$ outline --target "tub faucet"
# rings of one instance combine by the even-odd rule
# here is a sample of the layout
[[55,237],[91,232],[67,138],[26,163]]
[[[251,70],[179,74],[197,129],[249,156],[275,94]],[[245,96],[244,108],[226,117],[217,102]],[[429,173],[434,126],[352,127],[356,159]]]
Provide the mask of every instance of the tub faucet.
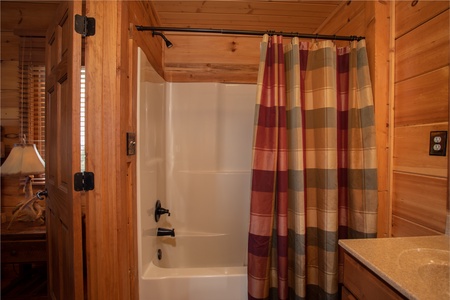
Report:
[[157,200],[155,207],[155,213],[154,218],[155,216],[155,221],[158,222],[162,214],[168,214],[166,215],[170,216],[170,214],[169,210],[162,207],[161,204],[160,200]]
[[175,237],[175,229],[159,228],[157,228],[157,236],[168,236]]

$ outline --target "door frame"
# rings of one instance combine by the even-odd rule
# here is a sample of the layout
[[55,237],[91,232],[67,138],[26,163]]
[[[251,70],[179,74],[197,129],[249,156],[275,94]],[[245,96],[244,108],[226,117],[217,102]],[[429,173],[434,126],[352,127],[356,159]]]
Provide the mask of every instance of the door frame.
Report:
[[136,219],[136,193],[135,189],[136,173],[136,157],[127,155],[127,132],[136,132],[136,66],[135,62],[136,48],[129,34],[128,11],[127,1],[106,1],[86,0],[86,16],[95,18],[96,26],[95,35],[86,37],[85,59],[86,71],[86,171],[93,172],[95,177],[95,189],[86,193],[86,248],[87,270],[87,299],[138,299]]

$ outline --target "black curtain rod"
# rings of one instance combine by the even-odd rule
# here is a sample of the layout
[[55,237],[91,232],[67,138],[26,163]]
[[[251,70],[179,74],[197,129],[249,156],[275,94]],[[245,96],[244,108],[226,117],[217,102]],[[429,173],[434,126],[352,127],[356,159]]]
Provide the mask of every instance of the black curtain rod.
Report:
[[272,35],[281,35],[284,37],[294,37],[316,39],[338,40],[345,41],[361,40],[366,38],[361,36],[346,36],[330,35],[312,34],[308,34],[292,32],[287,33],[278,31],[255,31],[239,30],[217,29],[191,28],[185,28],[163,27],[155,27],[135,25],[138,31],[162,31],[185,32],[208,33],[226,34],[237,35],[257,35],[261,36],[265,34]]

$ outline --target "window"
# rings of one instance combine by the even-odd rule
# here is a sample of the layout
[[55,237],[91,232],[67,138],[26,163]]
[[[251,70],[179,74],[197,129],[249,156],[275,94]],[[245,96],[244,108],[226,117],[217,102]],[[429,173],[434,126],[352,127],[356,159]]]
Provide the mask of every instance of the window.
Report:
[[20,42],[19,69],[19,97],[20,135],[21,140],[25,134],[26,142],[35,144],[42,158],[45,160],[45,61],[45,39],[41,38],[31,38],[23,37]]

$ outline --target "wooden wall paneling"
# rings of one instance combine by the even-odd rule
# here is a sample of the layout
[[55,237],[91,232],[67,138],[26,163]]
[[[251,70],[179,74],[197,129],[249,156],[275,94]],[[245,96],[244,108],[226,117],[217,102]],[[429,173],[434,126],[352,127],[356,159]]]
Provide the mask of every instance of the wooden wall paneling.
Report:
[[[128,200],[126,210],[127,208],[127,218],[128,229],[130,233],[128,237],[129,249],[129,263],[130,269],[129,273],[130,291],[130,300],[139,299],[138,259],[137,224],[137,217],[138,213],[137,208],[137,188],[136,190],[137,174],[136,155],[127,156],[127,194],[126,196]],[[130,39],[128,45],[128,67],[129,71],[128,92],[130,101],[125,101],[125,105],[127,105],[127,124],[127,132],[137,132],[137,105],[138,101],[137,97],[138,75],[138,64],[137,60],[138,52],[138,47],[136,43],[133,39]]]
[[147,58],[158,74],[162,77],[164,77],[163,61],[163,45],[160,36],[152,37],[152,31],[144,31],[140,32],[135,29],[135,25],[150,26],[160,26],[151,3],[147,1],[139,0],[141,1],[127,1],[129,22],[131,27],[130,29],[132,38],[136,41],[137,45],[141,48],[146,55]]
[[137,126],[136,122],[137,118],[136,110],[137,104],[136,94],[137,76],[137,50],[131,38],[129,25],[129,7],[125,1],[119,1],[117,5],[119,18],[118,23],[119,42],[120,46],[118,50],[119,68],[120,73],[118,74],[119,88],[116,92],[120,95],[119,99],[120,143],[120,164],[119,169],[121,188],[117,200],[118,241],[123,241],[118,247],[119,269],[120,299],[138,299],[138,273],[137,250],[137,221],[136,223],[137,207],[135,186],[136,178],[136,155],[128,156],[127,151],[128,142],[126,138],[128,132],[136,132]]
[[[96,35],[87,38],[86,51],[86,73],[87,95],[86,120],[88,133],[86,143],[87,160],[86,169],[95,173],[95,191],[87,193],[87,234],[88,298],[93,299],[137,299],[138,288],[136,283],[137,269],[135,236],[135,213],[133,204],[135,200],[133,188],[135,158],[127,157],[126,150],[126,131],[133,131],[135,121],[130,119],[133,115],[132,109],[133,105],[130,91],[133,78],[131,74],[129,44],[130,32],[129,23],[131,1],[100,1],[88,0],[86,4],[87,14],[96,18]],[[90,89],[89,84],[96,87]]]
[[2,61],[1,64],[1,86],[2,90],[13,90],[17,92],[17,94],[19,90],[18,75],[18,61]]
[[[8,126],[13,124],[6,124],[7,121],[12,121],[11,118],[15,119],[17,125],[19,125],[18,112],[19,114],[19,92],[18,88],[14,90],[13,86],[18,84],[18,77],[16,73],[15,79],[14,77],[7,75],[6,77],[5,74],[10,74],[14,73],[8,69],[15,69],[10,66],[6,66],[3,70],[4,62],[2,62],[0,66],[2,68],[1,73],[2,78],[1,85],[1,94],[2,122],[2,126]],[[17,67],[15,70],[17,74]]]
[[390,121],[389,106],[390,79],[389,72],[391,64],[390,59],[389,39],[390,25],[390,4],[385,2],[373,1],[367,1],[364,7],[364,25],[365,31],[367,52],[369,63],[375,110],[376,139],[377,151],[378,179],[378,222],[377,229],[379,237],[390,237],[391,223],[390,174],[391,170],[390,147],[389,125]]
[[393,208],[392,213],[397,216],[406,219],[423,226],[439,232],[444,233],[445,229],[447,203],[447,182],[446,178],[440,178],[418,175],[394,172],[394,181],[395,191],[393,194]]
[[[117,116],[118,112],[118,99],[121,95],[117,93],[116,73],[119,63],[117,55],[119,41],[117,32],[118,20],[116,5],[114,1],[105,2],[87,0],[86,5],[86,14],[96,19],[96,34],[87,38],[85,55],[86,63],[86,97],[90,100],[86,102],[86,130],[90,133],[86,135],[86,170],[95,173],[95,191],[86,193],[87,210],[86,223],[87,281],[89,299],[114,299],[113,295],[120,299],[118,265],[118,248],[121,243],[116,235],[118,223],[116,215],[117,211],[116,201],[120,196],[121,182],[116,182],[116,177],[120,178],[118,173],[119,159],[119,153],[120,138],[115,135],[120,132],[120,123]],[[105,153],[109,159],[104,161]]]
[[396,63],[395,74],[395,81],[398,82],[448,65],[449,61],[449,15],[447,11],[435,17],[413,31],[402,36],[396,40],[395,59]]
[[395,7],[396,33],[395,66],[395,102],[394,113],[395,121],[393,166],[394,170],[393,207],[393,227],[392,231],[394,236],[408,236],[443,233],[445,229],[445,214],[448,209],[448,152],[446,157],[429,155],[429,141],[430,131],[439,130],[448,130],[449,86],[449,1],[418,1],[414,7],[408,2],[397,1]]
[[402,126],[418,124],[448,122],[449,96],[449,67],[446,66],[427,73],[399,82],[395,86],[395,126]]
[[443,233],[436,231],[431,229],[397,216],[393,214],[392,221],[392,237],[397,237],[418,236],[422,236],[439,235]]
[[395,31],[395,35],[397,38],[421,25],[444,11],[448,9],[450,5],[450,1],[418,1],[413,5],[414,1],[396,1],[395,4],[396,14],[395,18],[396,22]]
[[42,2],[40,3],[28,1],[1,1],[1,25],[2,31],[14,31],[17,35],[36,36],[44,36],[49,25],[54,16],[59,3],[57,2]]
[[1,36],[1,61],[18,61],[19,59],[19,46],[20,38],[11,31],[5,31],[2,27]]
[[448,130],[448,123],[440,123],[421,126],[412,126],[395,128],[394,133],[395,142],[394,149],[393,168],[397,171],[446,178],[447,174],[448,156],[429,156],[429,143],[430,131]]
[[256,83],[259,59],[260,43],[263,37],[227,36],[208,35],[172,34],[167,34],[167,38],[173,42],[174,46],[169,49],[165,49],[165,71],[164,78],[169,81],[207,81],[249,83]]
[[[318,27],[315,33],[322,34],[340,34],[342,28],[344,28],[348,23],[352,23],[352,20],[361,13],[365,9],[365,5],[364,1],[343,1],[339,6],[334,13],[330,15],[328,19]],[[352,29],[359,31],[362,30],[356,26]],[[350,35],[358,35],[353,33]]]
[[[6,89],[2,89],[1,92],[1,105],[2,109],[8,108],[12,108],[16,109],[16,114],[18,118],[18,106],[19,106],[18,102],[19,96],[19,92],[18,90]],[[19,122],[18,120],[17,118],[17,122]],[[4,126],[3,122],[2,125]],[[19,125],[19,123],[16,124]]]

